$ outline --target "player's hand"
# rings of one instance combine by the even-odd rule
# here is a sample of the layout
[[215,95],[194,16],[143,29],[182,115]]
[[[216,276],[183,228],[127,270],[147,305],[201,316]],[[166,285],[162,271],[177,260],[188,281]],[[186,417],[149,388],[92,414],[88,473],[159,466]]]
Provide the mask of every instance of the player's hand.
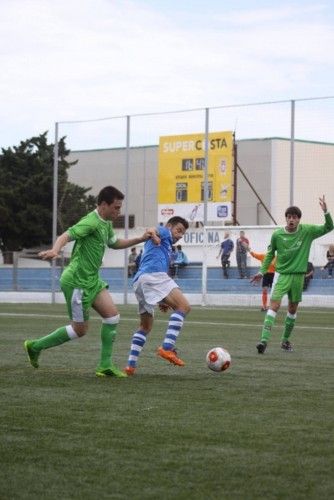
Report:
[[161,239],[157,232],[155,228],[147,228],[145,234],[144,233],[145,240],[151,239],[156,245],[160,245],[161,241]]
[[165,313],[168,312],[168,311],[170,308],[167,304],[163,303],[159,303],[158,305],[161,312]]
[[257,274],[252,277],[251,276],[250,282],[252,283],[256,283],[260,281],[261,281],[262,277],[263,277],[262,273],[257,273]]
[[54,249],[50,249],[48,250],[42,251],[38,253],[38,256],[44,260],[52,260],[58,257],[59,257],[59,253],[53,250]]
[[321,207],[324,212],[327,212],[327,205],[325,199],[325,195],[323,195],[323,196],[319,198],[319,203]]

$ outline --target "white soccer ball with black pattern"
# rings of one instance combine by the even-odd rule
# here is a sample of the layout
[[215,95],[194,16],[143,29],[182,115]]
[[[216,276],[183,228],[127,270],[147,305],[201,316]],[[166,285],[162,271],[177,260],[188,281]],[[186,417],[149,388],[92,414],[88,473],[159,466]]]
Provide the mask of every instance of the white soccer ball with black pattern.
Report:
[[225,349],[221,347],[216,347],[209,350],[206,356],[206,360],[208,368],[213,371],[218,372],[222,372],[226,370],[230,367],[231,363],[231,356],[229,352]]

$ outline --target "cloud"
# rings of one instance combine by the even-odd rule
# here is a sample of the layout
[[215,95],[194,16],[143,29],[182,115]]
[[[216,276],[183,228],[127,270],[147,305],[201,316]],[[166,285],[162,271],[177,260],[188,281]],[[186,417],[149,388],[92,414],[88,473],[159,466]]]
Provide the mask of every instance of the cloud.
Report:
[[273,2],[266,2],[270,6],[264,8],[259,6],[257,7],[252,6],[250,1],[248,3],[247,8],[235,8],[225,14],[221,15],[221,19],[223,19],[233,27],[238,26],[242,27],[249,26],[262,29],[264,24],[268,25],[272,24],[274,25],[294,22],[296,26],[302,19],[311,20],[315,20],[316,16],[321,18],[325,15],[329,5],[323,4],[314,5],[314,3],[303,2],[303,5],[297,2],[295,4],[290,2],[277,4]]
[[236,3],[230,7],[214,1],[207,3],[205,9],[202,2],[187,2],[188,9],[172,1],[162,9],[161,2],[108,0],[77,0],[52,2],[48,0],[4,0],[0,22],[0,54],[2,71],[0,90],[5,99],[1,111],[1,134],[3,145],[8,145],[31,135],[52,127],[55,121],[86,119],[110,116],[258,101],[332,94],[333,60],[327,53],[334,44],[334,36],[329,4],[282,4],[264,8],[255,8],[255,2]]

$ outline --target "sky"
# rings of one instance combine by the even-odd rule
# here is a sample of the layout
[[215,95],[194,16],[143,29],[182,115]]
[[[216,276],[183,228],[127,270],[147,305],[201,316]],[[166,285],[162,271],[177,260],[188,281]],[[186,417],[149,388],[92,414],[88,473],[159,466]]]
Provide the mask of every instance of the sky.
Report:
[[[66,135],[70,149],[88,149],[125,145],[126,116],[194,109],[193,113],[148,116],[133,118],[131,140],[135,143],[157,143],[159,135],[198,132],[203,125],[203,109],[246,104],[334,96],[334,11],[330,0],[289,2],[285,1],[165,0],[1,0],[0,33],[1,100],[0,117],[0,148],[16,146],[20,141],[47,131],[53,142],[55,122],[60,122],[60,135]],[[284,135],[289,133],[289,104],[218,110],[211,115],[210,127],[223,130],[236,129],[241,137]],[[298,133],[303,138],[334,142],[334,99],[301,102],[297,107]],[[109,117],[121,117],[114,120],[71,125],[62,122],[99,119]]]

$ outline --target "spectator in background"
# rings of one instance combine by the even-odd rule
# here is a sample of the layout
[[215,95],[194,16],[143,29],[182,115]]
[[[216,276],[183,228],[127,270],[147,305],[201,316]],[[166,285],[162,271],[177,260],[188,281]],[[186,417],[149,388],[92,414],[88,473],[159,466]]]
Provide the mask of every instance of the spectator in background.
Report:
[[[274,257],[269,266],[267,272],[263,275],[262,280],[262,306],[261,311],[268,311],[268,289],[271,289],[273,283],[275,272],[276,261],[276,257]],[[266,255],[265,253],[256,253],[251,251],[250,247],[247,247],[247,251],[249,252],[251,256],[260,261],[263,262]]]
[[189,261],[188,262],[188,258],[183,250],[181,245],[177,245],[176,247],[176,251],[173,257],[174,259],[173,263],[171,263],[172,276],[176,277],[178,272],[179,267],[183,267],[187,265]]
[[313,279],[314,271],[314,267],[312,263],[312,262],[309,261],[307,265],[307,271],[304,278],[303,291],[307,290],[310,280]]
[[217,260],[220,256],[221,258],[221,263],[224,277],[227,279],[229,278],[228,271],[230,267],[230,256],[234,248],[234,244],[232,240],[231,241],[229,232],[225,232],[224,237],[224,239],[220,245],[220,250],[218,255],[217,256]]
[[128,277],[132,277],[135,274],[136,270],[136,260],[138,255],[135,247],[134,246],[131,250],[130,254],[128,258]]
[[328,273],[328,278],[332,278],[333,277],[334,259],[334,245],[332,244],[333,245],[329,245],[329,248],[326,254],[327,262],[323,269],[324,270],[326,269]]
[[249,245],[249,240],[246,238],[244,230],[240,230],[240,235],[236,242],[236,255],[237,265],[239,273],[239,277],[242,279],[247,277],[247,249]]

